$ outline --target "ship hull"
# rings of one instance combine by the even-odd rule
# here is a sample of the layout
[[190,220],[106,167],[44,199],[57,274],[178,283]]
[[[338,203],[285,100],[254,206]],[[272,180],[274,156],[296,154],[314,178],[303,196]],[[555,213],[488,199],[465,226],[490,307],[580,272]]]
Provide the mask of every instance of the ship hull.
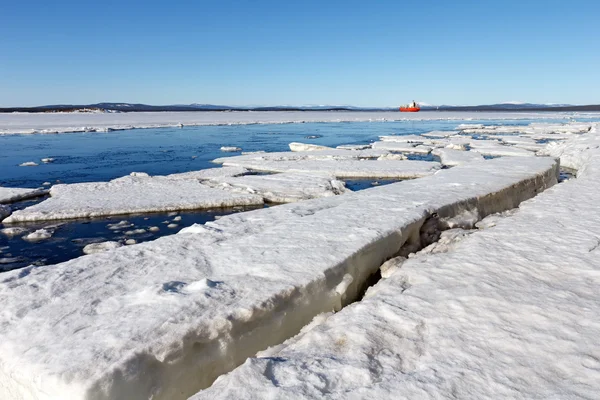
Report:
[[400,107],[399,110],[401,112],[419,112],[420,110],[420,108],[418,107]]

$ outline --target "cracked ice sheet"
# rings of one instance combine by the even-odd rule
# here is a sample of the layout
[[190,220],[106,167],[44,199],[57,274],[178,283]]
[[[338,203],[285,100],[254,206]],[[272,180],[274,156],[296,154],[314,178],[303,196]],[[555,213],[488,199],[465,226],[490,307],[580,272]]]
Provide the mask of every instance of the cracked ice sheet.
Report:
[[270,172],[291,172],[315,174],[325,174],[341,178],[370,178],[409,179],[422,177],[433,174],[440,168],[440,164],[436,162],[420,161],[390,160],[308,160],[288,161],[250,160],[242,162],[225,162],[224,166],[241,166],[252,170]]
[[598,253],[600,249],[600,153],[597,149],[585,150],[590,144],[600,145],[600,133],[593,138],[568,143],[555,150],[583,171],[579,178],[554,187],[521,205],[518,213],[497,222],[495,227],[474,233],[455,244],[449,253],[416,257],[408,260],[386,280],[380,281],[363,301],[352,304],[320,324],[262,356],[248,359],[244,365],[217,380],[212,387],[194,396],[194,400],[227,398],[264,399],[445,398],[493,399],[498,398],[596,398],[600,390],[600,354],[597,343],[600,332],[600,265]]
[[45,195],[48,191],[44,189],[15,188],[0,187],[0,204],[5,204]]
[[317,314],[336,309],[356,297],[358,286],[388,258],[392,256],[429,214],[437,210],[443,218],[472,205],[489,213],[512,207],[547,185],[556,183],[557,166],[551,158],[532,157],[519,161],[500,159],[486,161],[475,168],[457,167],[420,180],[406,181],[354,193],[236,214],[156,240],[83,257],[49,267],[29,267],[0,275],[0,397],[94,399],[115,398],[163,400],[184,398],[209,385],[216,376],[231,369],[257,351],[281,342],[296,333]]
[[219,164],[238,165],[248,161],[286,161],[309,160],[334,160],[357,159],[375,159],[390,152],[383,150],[374,150],[370,149],[358,150],[334,149],[315,151],[299,151],[277,152],[250,154],[237,156],[216,158],[213,162]]
[[206,186],[193,179],[173,179],[157,176],[138,176],[124,176],[108,182],[97,182],[54,185],[50,190],[51,197],[37,204],[15,212],[2,222],[7,223],[34,221],[85,218],[133,213],[189,210],[263,204],[263,198],[259,195],[230,193]]
[[333,196],[344,193],[346,190],[343,182],[337,180],[331,176],[315,175],[296,173],[279,173],[281,174],[263,175],[249,175],[236,177],[213,179],[208,185],[225,190],[240,193],[248,193],[257,194],[263,197],[266,201],[278,203],[288,203],[316,198]]
[[440,157],[441,163],[447,166],[456,166],[467,163],[480,161],[484,160],[483,156],[479,153],[467,151],[457,150],[446,148],[433,149],[432,154],[439,157]]

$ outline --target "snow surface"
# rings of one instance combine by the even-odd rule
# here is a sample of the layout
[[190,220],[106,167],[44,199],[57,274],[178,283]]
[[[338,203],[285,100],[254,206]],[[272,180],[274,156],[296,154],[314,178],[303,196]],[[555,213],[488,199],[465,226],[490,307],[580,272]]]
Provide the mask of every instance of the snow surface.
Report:
[[508,398],[537,399],[597,398],[600,388],[600,356],[596,339],[600,336],[600,265],[598,256],[600,231],[600,133],[596,130],[589,135],[552,146],[549,152],[562,157],[569,166],[579,168],[578,178],[556,186],[520,205],[518,212],[495,221],[493,226],[463,238],[444,254],[427,254],[403,260],[390,276],[369,290],[367,298],[346,308],[291,340],[267,356],[248,359],[243,366],[217,380],[212,387],[194,396],[193,400],[237,397],[246,399],[367,398],[381,399],[410,398],[454,398],[485,399]]
[[27,162],[24,162],[20,164],[18,165],[22,167],[33,166],[38,166],[38,163],[31,161]]
[[144,174],[135,173],[109,182],[98,182],[54,185],[50,190],[50,198],[42,202],[15,212],[3,221],[4,223],[96,217],[101,216],[162,211],[187,210],[263,204],[263,198],[257,195],[232,193],[208,187],[193,179],[171,179],[159,176],[151,177]]
[[[454,168],[417,180],[401,182],[354,193],[229,215],[202,226],[197,225],[150,242],[85,256],[50,267],[29,267],[0,275],[0,398],[27,399],[39,398],[100,399],[182,399],[211,384],[216,377],[235,367],[257,351],[284,341],[301,330],[316,315],[338,309],[356,299],[365,280],[408,241],[413,245],[420,240],[419,229],[433,212],[446,219],[470,209],[482,216],[509,208],[557,181],[558,169],[552,158],[532,157],[520,159],[520,163],[504,158]],[[235,390],[251,391],[252,385]],[[227,389],[211,393],[222,396]],[[364,383],[354,377],[355,384]]]
[[45,189],[38,189],[18,188],[14,188],[0,187],[0,204],[5,204],[19,201],[31,198],[42,196],[49,192]]
[[479,161],[483,161],[485,159],[479,153],[475,152],[456,150],[448,148],[440,148],[432,150],[432,154],[439,157],[443,165],[448,166],[455,166],[467,163]]
[[267,175],[250,175],[238,177],[222,178],[215,179],[206,183],[214,187],[238,193],[249,193],[261,195],[265,201],[279,203],[285,203],[299,201],[316,198],[332,196],[341,194],[346,191],[344,182],[337,180],[331,176],[297,173],[292,172]]
[[[203,125],[271,124],[317,122],[366,122],[432,120],[462,120],[476,116],[478,120],[494,119],[559,119],[572,114],[548,112],[543,113],[527,112],[425,112],[418,113],[346,111],[336,112],[313,112],[309,111],[289,112],[282,111],[266,112],[208,112],[146,112],[89,114],[81,113],[10,113],[0,114],[0,135],[5,134],[55,133],[70,132],[103,132],[139,128],[175,127]],[[591,112],[590,116],[598,115]]]
[[272,172],[295,172],[300,173],[325,174],[339,178],[370,178],[409,179],[421,177],[432,174],[441,167],[438,162],[416,161],[392,160],[353,160],[349,159],[335,160],[312,160],[281,161],[274,161],[268,160],[224,162],[224,166],[240,166],[257,171]]

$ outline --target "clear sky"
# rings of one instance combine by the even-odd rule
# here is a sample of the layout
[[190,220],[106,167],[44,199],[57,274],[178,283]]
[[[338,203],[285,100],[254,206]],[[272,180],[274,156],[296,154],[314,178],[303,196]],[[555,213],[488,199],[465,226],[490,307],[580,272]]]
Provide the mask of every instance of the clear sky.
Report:
[[235,105],[264,105],[347,104],[363,106],[392,106],[414,100],[437,104],[485,104],[508,101],[585,104],[600,104],[600,1],[509,0],[445,1],[284,1],[140,1],[34,0],[3,2],[0,8],[0,106],[27,106],[47,104],[76,104],[106,101],[157,104],[203,103]]

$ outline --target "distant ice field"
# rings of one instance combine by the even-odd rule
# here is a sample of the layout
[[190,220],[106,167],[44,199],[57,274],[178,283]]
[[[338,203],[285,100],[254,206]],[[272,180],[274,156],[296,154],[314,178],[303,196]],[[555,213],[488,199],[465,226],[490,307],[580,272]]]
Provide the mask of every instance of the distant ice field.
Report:
[[460,120],[468,118],[475,118],[483,120],[506,119],[520,120],[525,119],[549,119],[575,115],[580,118],[591,113],[515,112],[437,112],[403,113],[391,111],[383,112],[364,112],[340,111],[326,112],[296,111],[292,112],[279,111],[275,112],[154,112],[120,113],[22,113],[0,114],[0,134],[77,132],[123,130],[135,128],[147,128],[210,125],[269,124],[333,122],[416,121],[449,120]]

